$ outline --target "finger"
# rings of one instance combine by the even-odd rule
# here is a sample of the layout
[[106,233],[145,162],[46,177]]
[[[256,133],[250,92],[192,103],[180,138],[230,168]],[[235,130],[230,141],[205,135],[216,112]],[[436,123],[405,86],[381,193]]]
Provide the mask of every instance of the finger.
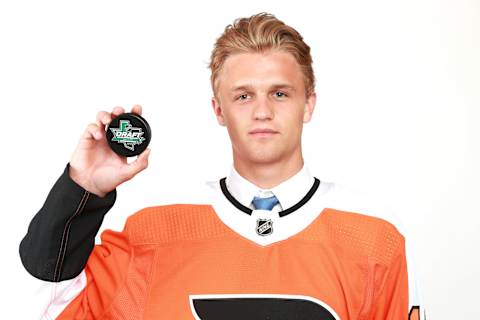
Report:
[[96,123],[90,123],[85,130],[81,138],[84,139],[100,140],[102,138],[102,134],[99,127]]
[[111,116],[108,112],[104,111],[100,111],[99,113],[98,111],[96,118],[96,122],[99,127],[103,129],[104,126],[108,125],[111,121]]
[[142,106],[137,104],[138,105],[134,105],[131,112],[140,115],[142,114]]
[[150,153],[150,149],[148,148],[140,154],[134,161],[121,167],[120,173],[124,178],[128,180],[132,178],[141,171],[148,167],[148,158]]
[[[147,160],[147,164],[148,166],[148,161],[151,151],[151,150],[152,149],[148,148],[142,152],[139,156],[139,158],[145,158],[146,162]],[[141,159],[142,162],[145,159]]]
[[116,106],[112,111],[111,116],[112,114],[112,119],[119,115],[123,113],[125,113],[125,112],[124,108],[120,106]]

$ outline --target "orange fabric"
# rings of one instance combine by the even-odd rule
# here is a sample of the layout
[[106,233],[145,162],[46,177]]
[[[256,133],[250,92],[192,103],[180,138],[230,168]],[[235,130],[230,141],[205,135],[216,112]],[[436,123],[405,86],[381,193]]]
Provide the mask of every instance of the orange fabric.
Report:
[[123,232],[105,231],[102,235],[102,244],[96,246],[87,264],[87,286],[57,319],[194,319],[189,300],[189,295],[229,294],[279,294],[308,296],[326,303],[343,319],[392,319],[399,320],[408,318],[408,287],[404,239],[394,226],[383,220],[360,214],[325,209],[309,227],[288,239],[265,246],[261,246],[241,236],[224,224],[209,205],[196,205],[178,204],[147,208],[129,217]]

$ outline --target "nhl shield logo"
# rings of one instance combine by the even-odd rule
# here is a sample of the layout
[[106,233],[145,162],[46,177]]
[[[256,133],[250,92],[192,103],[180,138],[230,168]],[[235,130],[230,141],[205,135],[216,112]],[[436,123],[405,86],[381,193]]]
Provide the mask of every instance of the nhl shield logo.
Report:
[[270,219],[258,219],[256,223],[256,230],[257,234],[261,236],[265,236],[269,235],[273,233],[273,221]]

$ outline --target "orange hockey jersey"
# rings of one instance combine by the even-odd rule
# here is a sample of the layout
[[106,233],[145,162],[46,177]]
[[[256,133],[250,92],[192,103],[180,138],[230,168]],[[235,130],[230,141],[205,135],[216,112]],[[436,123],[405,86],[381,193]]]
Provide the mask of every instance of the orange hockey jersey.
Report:
[[95,246],[85,269],[86,286],[63,310],[56,319],[200,319],[205,320],[228,319],[269,319],[273,320],[288,319],[377,319],[408,319],[408,313],[412,306],[404,236],[394,224],[380,216],[378,210],[333,184],[321,183],[316,178],[312,189],[298,205],[287,213],[271,216],[269,211],[255,210],[248,212],[229,195],[223,181],[212,182],[212,190],[205,199],[205,203],[193,204],[173,204],[145,208],[129,217],[122,233],[108,230],[101,235],[102,244]]

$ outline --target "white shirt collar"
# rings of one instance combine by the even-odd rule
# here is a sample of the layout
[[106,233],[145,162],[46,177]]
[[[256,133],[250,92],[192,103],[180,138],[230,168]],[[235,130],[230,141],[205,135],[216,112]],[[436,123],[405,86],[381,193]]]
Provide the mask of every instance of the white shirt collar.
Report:
[[310,172],[308,165],[304,162],[303,168],[293,176],[274,187],[270,189],[262,189],[240,175],[236,170],[232,164],[229,176],[226,179],[226,184],[229,191],[235,199],[245,206],[251,208],[251,202],[254,197],[260,193],[271,191],[278,199],[282,210],[289,208],[301,200],[307,193],[313,185],[314,179]]

